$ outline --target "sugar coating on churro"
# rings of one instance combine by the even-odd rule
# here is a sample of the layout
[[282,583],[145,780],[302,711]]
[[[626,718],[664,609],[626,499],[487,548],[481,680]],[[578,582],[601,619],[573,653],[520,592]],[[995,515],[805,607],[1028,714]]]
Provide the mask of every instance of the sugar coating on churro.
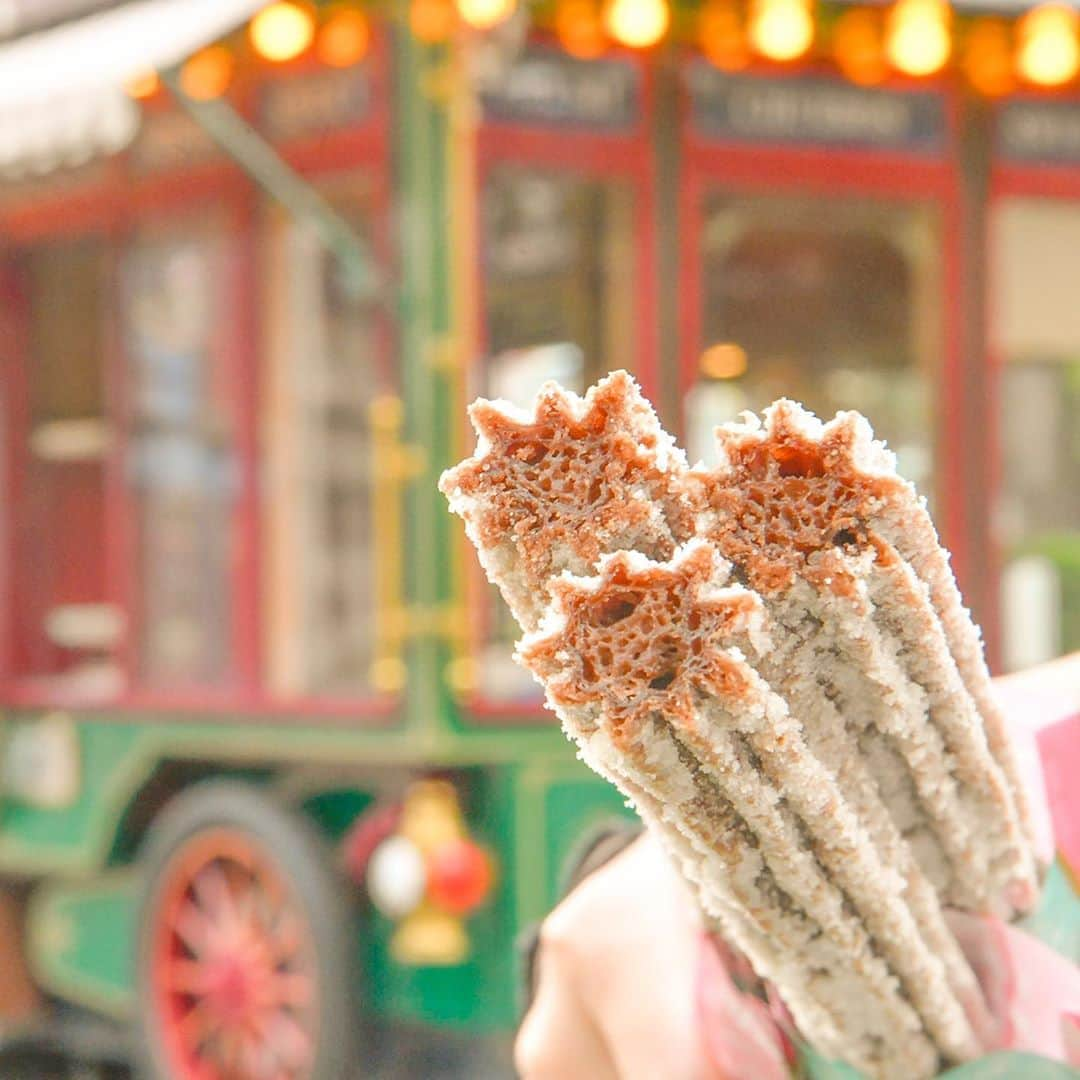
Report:
[[623,790],[664,841],[706,910],[781,993],[810,1041],[877,1077],[929,1076],[941,1061],[963,1060],[976,1052],[986,1013],[977,984],[941,915],[943,902],[1006,914],[1031,905],[1038,889],[1022,821],[1022,803],[999,715],[987,715],[984,663],[925,508],[862,418],[848,413],[825,425],[789,401],[720,431],[721,465],[690,470],[628,375],[617,372],[580,399],[549,383],[530,414],[482,401],[470,411],[480,439],[475,456],[444,475],[441,486],[478,549],[482,563],[527,634],[519,649],[587,762]]
[[[623,552],[602,558],[593,578],[562,578],[553,583],[554,611],[537,634],[527,635],[520,647],[521,660],[542,679],[552,706],[563,715],[572,707],[592,706],[615,747],[630,758],[649,730],[659,723],[676,753],[694,762],[693,784],[699,796],[714,787],[751,831],[775,881],[835,946],[874,957],[877,969],[868,968],[867,993],[877,993],[886,1005],[903,994],[946,1053],[953,1058],[971,1057],[978,1049],[972,1029],[949,985],[941,958],[930,950],[902,897],[903,879],[883,862],[831,774],[808,748],[802,727],[732,642],[747,636],[760,651],[764,610],[758,597],[741,587],[723,587],[726,570],[709,544],[694,540],[669,563],[657,564],[640,555]],[[653,737],[645,754],[645,768],[664,740]],[[654,779],[675,798],[665,779],[672,763]]]
[[[849,628],[833,637],[834,668],[844,664],[860,672],[881,673],[898,721],[895,736],[908,741],[914,781],[926,792],[941,793],[936,812],[946,838],[966,829],[978,837],[974,852],[955,847],[946,899],[960,905],[990,908],[1005,915],[1031,908],[1038,891],[1023,789],[1000,714],[990,700],[988,672],[971,654],[978,633],[962,608],[950,573],[951,592],[938,579],[947,561],[925,507],[912,485],[895,473],[895,458],[873,435],[867,420],[849,411],[824,424],[793,402],[779,401],[766,410],[763,424],[755,416],[717,430],[720,465],[690,474],[709,508],[699,528],[767,600],[778,597],[799,578],[816,588],[819,597],[808,607],[824,625]],[[934,575],[934,585],[919,577],[919,568]],[[962,644],[960,664],[952,647],[954,639]],[[926,775],[922,760],[938,775]],[[958,630],[961,615],[969,631]],[[914,756],[924,745],[930,753]]]

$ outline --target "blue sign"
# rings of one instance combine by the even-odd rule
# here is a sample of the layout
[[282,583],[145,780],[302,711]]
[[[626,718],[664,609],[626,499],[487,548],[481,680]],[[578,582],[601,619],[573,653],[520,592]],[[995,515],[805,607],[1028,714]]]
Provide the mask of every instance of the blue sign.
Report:
[[819,145],[844,148],[903,151],[927,154],[941,153],[945,145],[946,124],[943,98],[932,91],[891,91],[860,87],[824,77],[768,78],[726,74],[700,59],[685,69],[693,130],[702,139],[760,144]]

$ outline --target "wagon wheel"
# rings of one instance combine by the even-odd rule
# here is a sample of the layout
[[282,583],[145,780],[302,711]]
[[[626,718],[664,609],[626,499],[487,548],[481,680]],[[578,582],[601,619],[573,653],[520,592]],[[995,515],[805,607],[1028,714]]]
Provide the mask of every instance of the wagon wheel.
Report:
[[153,826],[143,864],[145,885],[139,928],[138,957],[139,1014],[143,1070],[152,1080],[337,1080],[360,1075],[355,1058],[355,981],[350,959],[357,951],[355,928],[320,837],[309,824],[249,786],[215,781],[194,786],[172,802]]

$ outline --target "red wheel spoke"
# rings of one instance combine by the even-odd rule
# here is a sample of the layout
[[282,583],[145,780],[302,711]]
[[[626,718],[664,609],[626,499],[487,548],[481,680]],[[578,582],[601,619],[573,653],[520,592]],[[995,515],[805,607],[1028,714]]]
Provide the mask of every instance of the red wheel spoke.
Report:
[[193,890],[198,903],[205,913],[217,923],[233,917],[235,910],[233,895],[225,872],[218,863],[211,863],[202,869],[193,881]]
[[256,873],[252,875],[258,881],[258,894],[261,902],[270,913],[279,913],[288,905],[282,881],[274,874]]
[[272,1019],[269,1033],[279,1059],[288,1068],[295,1070],[307,1064],[311,1055],[311,1037],[288,1013],[279,1012]]
[[237,927],[250,937],[261,936],[256,909],[258,890],[249,879],[232,891],[233,909],[233,916]]
[[305,1080],[315,1057],[318,1004],[311,928],[275,862],[241,832],[224,827],[192,839],[173,864],[171,889],[160,907],[154,993],[171,1059],[170,1074],[180,1080]]
[[200,1047],[218,1033],[220,1028],[220,1020],[203,1000],[199,1000],[190,1009],[177,1026],[177,1033],[184,1042],[194,1048]]
[[260,1062],[264,1072],[258,1076],[257,1080],[262,1080],[264,1076],[270,1080],[278,1080],[285,1075],[280,1066],[279,1049],[274,1041],[267,1014],[263,1012],[253,1018],[252,1028],[254,1036],[260,1051]]
[[166,980],[170,989],[185,995],[197,996],[206,993],[208,977],[205,966],[196,961],[190,960],[176,959],[167,970]]
[[240,1033],[233,1026],[224,1026],[221,1031],[218,1042],[220,1049],[220,1063],[227,1076],[234,1077],[241,1080],[242,1060],[242,1046]]
[[193,903],[189,902],[184,904],[174,920],[174,928],[177,934],[192,953],[200,956],[210,946],[213,935],[213,926],[201,909]]
[[311,1005],[315,996],[311,978],[306,973],[290,972],[278,972],[274,977],[271,985],[274,1004],[290,1006],[297,1009],[304,1009]]
[[278,962],[290,959],[300,951],[305,937],[304,928],[299,919],[294,915],[288,912],[284,912],[279,916],[269,933],[272,955]]
[[273,1045],[267,1042],[265,1034],[257,1034],[258,1025],[254,1025],[245,1045],[247,1073],[244,1080],[277,1080],[284,1075]]
[[240,1037],[239,1058],[240,1068],[246,1080],[257,1080],[260,1068],[261,1056],[260,1051],[261,1047],[257,1039],[249,1032],[243,1032]]

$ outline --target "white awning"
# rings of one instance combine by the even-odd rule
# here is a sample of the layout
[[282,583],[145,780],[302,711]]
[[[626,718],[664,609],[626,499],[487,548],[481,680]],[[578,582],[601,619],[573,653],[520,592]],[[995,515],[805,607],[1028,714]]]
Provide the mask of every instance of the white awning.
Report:
[[124,86],[140,74],[173,66],[191,53],[227,33],[265,4],[268,0],[132,0],[122,6],[0,45],[0,172],[10,176],[40,174],[62,166],[75,166],[98,154],[115,152],[132,140],[139,123],[139,107],[126,94]]

